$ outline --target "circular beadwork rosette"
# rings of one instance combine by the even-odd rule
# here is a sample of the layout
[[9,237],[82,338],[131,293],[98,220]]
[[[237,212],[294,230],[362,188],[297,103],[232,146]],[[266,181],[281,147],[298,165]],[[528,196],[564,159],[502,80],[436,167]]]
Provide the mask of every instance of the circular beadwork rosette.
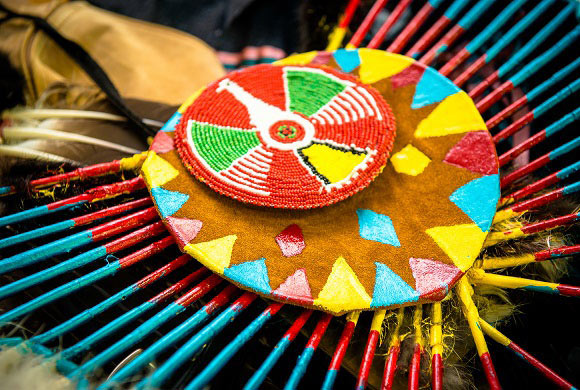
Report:
[[[241,287],[269,298],[339,314],[354,310],[385,308],[439,300],[473,264],[479,254],[491,226],[499,196],[498,162],[493,142],[471,99],[442,75],[408,57],[370,49],[300,53],[271,65],[262,65],[231,74],[190,97],[157,135],[141,170],[161,216],[182,249],[215,272]],[[330,205],[305,209],[277,202],[282,198],[251,196],[255,191],[233,192],[241,186],[230,186],[219,174],[237,163],[254,168],[244,173],[268,172],[274,164],[267,164],[267,152],[242,163],[240,157],[259,149],[291,152],[303,171],[288,171],[287,180],[304,180],[305,175],[316,181],[321,197],[304,197],[313,201],[307,207]],[[359,108],[341,94],[348,87],[370,93],[376,105],[375,111],[365,111],[372,100],[359,100]],[[262,122],[251,113],[257,100],[278,108],[275,115]],[[332,168],[349,178],[339,186],[329,186],[322,176],[332,183]],[[320,128],[339,123],[345,131],[323,137]],[[396,123],[396,133],[389,162],[385,165],[392,140],[391,111]],[[320,115],[321,109],[339,97],[333,114]],[[289,86],[287,74],[298,72],[301,86]],[[329,82],[346,83],[330,95]],[[202,120],[205,111],[220,113],[219,117]],[[300,188],[296,196],[303,196],[310,189]],[[292,99],[300,94],[300,104],[292,105]],[[369,114],[361,123],[360,109]],[[324,100],[315,96],[319,86]],[[275,182],[265,187],[274,193]],[[316,130],[310,136],[309,122]],[[253,134],[252,142],[247,143],[248,134]],[[365,126],[372,122],[376,131]],[[357,139],[359,130],[366,136]]]
[[328,205],[344,199],[365,187],[377,176],[385,165],[394,139],[395,127],[393,114],[381,95],[373,88],[357,81],[355,77],[326,67],[258,65],[249,69],[234,72],[210,85],[186,108],[176,130],[176,144],[183,160],[192,174],[218,192],[237,200],[261,206],[281,208],[302,209]]

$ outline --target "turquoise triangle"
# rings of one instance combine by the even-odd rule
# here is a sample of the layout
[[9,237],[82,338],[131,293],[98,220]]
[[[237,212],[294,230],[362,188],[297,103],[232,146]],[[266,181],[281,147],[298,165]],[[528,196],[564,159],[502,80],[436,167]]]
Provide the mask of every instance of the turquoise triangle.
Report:
[[172,215],[176,212],[186,203],[189,198],[189,196],[185,194],[166,190],[160,187],[156,187],[151,189],[151,193],[154,199],[158,209],[161,214],[163,218],[165,218]]
[[499,175],[496,174],[483,177],[473,180],[461,187],[451,194],[450,200],[455,204],[477,224],[481,230],[485,232],[489,230],[495,213],[500,194],[499,185]]
[[360,65],[360,59],[359,55],[358,50],[354,49],[355,50],[349,49],[339,49],[334,52],[333,55],[334,58],[337,63],[344,72],[350,72]]
[[392,222],[391,218],[386,215],[380,214],[371,210],[359,209],[356,212],[358,217],[359,225],[359,234],[363,239],[380,242],[381,243],[391,245],[399,248],[401,245]]
[[416,87],[411,108],[416,109],[435,103],[442,101],[447,97],[460,91],[461,90],[457,87],[449,80],[430,67],[427,67],[422,77]]
[[411,302],[416,302],[419,297],[419,293],[410,286],[399,276],[392,271],[387,265],[375,261],[376,269],[375,283],[374,288],[373,297],[370,307],[380,307]]
[[265,294],[269,294],[271,291],[268,273],[264,258],[257,260],[238,264],[224,270],[224,276],[252,289]]
[[175,131],[176,127],[180,120],[182,116],[182,114],[178,112],[175,112],[172,116],[163,126],[160,130],[161,131],[166,132],[170,132]]

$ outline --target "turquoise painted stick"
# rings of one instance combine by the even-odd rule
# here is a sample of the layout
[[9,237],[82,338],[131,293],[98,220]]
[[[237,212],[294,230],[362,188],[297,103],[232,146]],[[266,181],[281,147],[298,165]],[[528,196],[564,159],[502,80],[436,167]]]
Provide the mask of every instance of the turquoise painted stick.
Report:
[[226,346],[220,352],[210,363],[206,365],[202,371],[186,386],[185,390],[195,390],[204,388],[234,356],[263,326],[269,320],[283,307],[283,303],[271,303],[271,304]]

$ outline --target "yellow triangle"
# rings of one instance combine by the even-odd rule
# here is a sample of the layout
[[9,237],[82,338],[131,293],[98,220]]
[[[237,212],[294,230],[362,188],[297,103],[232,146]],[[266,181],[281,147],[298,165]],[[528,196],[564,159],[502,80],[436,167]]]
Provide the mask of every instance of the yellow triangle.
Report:
[[485,124],[482,118],[470,97],[465,92],[461,91],[449,96],[434,109],[429,116],[420,122],[414,134],[417,138],[435,137],[468,132],[473,131],[486,130]]
[[464,225],[444,226],[436,227],[426,230],[427,234],[432,237],[437,244],[452,260],[456,267],[464,272],[471,267],[481,251],[483,243],[488,233],[483,231],[475,224],[462,224]]
[[353,172],[356,166],[364,161],[366,154],[361,153],[357,154],[345,151],[338,150],[322,144],[313,144],[301,151],[308,158],[308,162],[322,175],[328,179],[332,183],[336,183],[349,177]]
[[394,75],[400,72],[415,62],[412,58],[379,50],[377,50],[362,48],[359,52],[361,63],[359,70],[359,77],[362,83],[369,84],[376,82]]
[[371,298],[367,293],[352,269],[343,257],[339,257],[335,262],[325,285],[314,302],[314,304],[322,307],[326,310],[335,313],[359,309],[370,308]]
[[189,107],[205,89],[206,88],[205,86],[200,88],[194,93],[187,98],[183,104],[179,107],[177,111],[182,114],[184,113],[188,106]]
[[179,173],[171,164],[153,152],[151,150],[142,166],[142,171],[145,179],[151,188],[160,187],[177,177]]
[[304,53],[290,55],[289,57],[276,61],[272,64],[277,65],[306,65],[311,63],[314,58],[318,55],[318,51],[312,51]]
[[188,244],[184,247],[184,251],[202,263],[211,270],[219,274],[223,274],[225,268],[229,267],[234,244],[237,238],[237,235],[229,235],[214,240],[195,244]]

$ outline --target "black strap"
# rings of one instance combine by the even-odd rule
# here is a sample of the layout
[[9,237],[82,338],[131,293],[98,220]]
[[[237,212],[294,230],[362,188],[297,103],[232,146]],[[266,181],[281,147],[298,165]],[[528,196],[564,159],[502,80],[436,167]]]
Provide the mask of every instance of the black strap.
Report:
[[108,76],[98,63],[79,45],[75,42],[64,37],[52,26],[45,20],[39,17],[31,15],[19,14],[7,9],[0,2],[0,10],[6,13],[7,17],[2,20],[3,21],[13,18],[21,18],[31,20],[37,28],[41,30],[46,34],[66,52],[89,76],[102,90],[115,108],[119,110],[128,120],[133,126],[137,130],[143,135],[148,136],[154,135],[155,131],[148,127],[138,115],[136,114],[126,105],[118,91]]

